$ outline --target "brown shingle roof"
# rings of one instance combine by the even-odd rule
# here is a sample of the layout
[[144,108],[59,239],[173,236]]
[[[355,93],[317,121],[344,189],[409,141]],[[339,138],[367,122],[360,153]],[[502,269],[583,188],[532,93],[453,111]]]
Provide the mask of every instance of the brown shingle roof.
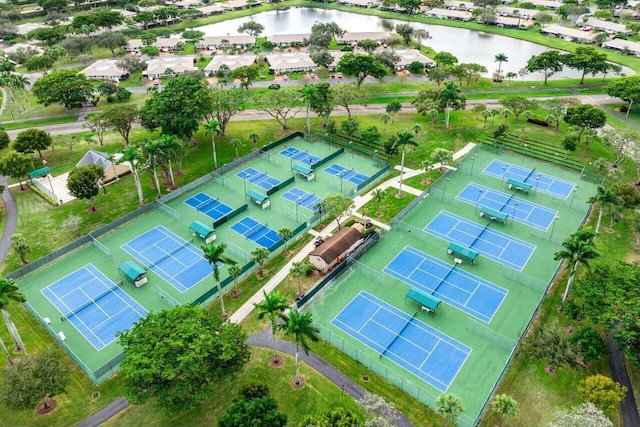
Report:
[[341,229],[323,243],[309,255],[321,257],[327,264],[331,264],[335,260],[361,238],[363,234],[353,227],[347,227]]

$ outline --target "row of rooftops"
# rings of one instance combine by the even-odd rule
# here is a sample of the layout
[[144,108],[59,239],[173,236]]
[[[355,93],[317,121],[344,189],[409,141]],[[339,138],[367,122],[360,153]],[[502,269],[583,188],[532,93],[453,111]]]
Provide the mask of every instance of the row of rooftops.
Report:
[[[151,78],[158,78],[168,74],[179,74],[197,69],[194,65],[196,56],[162,56],[148,61],[147,68],[142,74]],[[268,53],[265,58],[271,70],[280,73],[285,73],[297,71],[312,71],[317,67],[307,52],[292,52],[288,53]],[[231,70],[244,66],[252,65],[257,58],[256,54],[249,53],[240,55],[215,54],[203,71],[209,74],[217,72],[224,64]],[[118,67],[117,60],[99,60],[92,64],[81,72],[88,77],[98,79],[120,80],[127,75],[126,71]],[[417,61],[429,66],[434,65],[433,61],[415,49],[401,49],[393,51],[401,58],[397,65],[397,69],[403,69],[413,62]],[[338,51],[330,51],[334,58],[331,67],[335,67],[342,56],[346,52]]]

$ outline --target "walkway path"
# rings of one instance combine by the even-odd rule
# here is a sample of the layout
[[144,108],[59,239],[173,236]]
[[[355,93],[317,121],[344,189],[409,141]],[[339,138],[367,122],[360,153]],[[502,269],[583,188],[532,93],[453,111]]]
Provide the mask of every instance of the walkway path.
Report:
[[5,176],[0,176],[0,185],[5,186],[5,190],[2,194],[2,198],[5,206],[5,222],[3,232],[0,241],[0,264],[4,263],[11,245],[10,239],[15,232],[17,226],[18,212],[16,202],[13,193],[8,187],[8,178]]
[[616,326],[613,331],[607,334],[607,343],[609,354],[609,361],[613,380],[619,383],[627,388],[627,392],[624,400],[620,405],[624,427],[635,427],[640,426],[640,416],[636,403],[631,382],[626,369],[626,365],[624,353],[618,349],[618,345],[613,336],[620,328]]

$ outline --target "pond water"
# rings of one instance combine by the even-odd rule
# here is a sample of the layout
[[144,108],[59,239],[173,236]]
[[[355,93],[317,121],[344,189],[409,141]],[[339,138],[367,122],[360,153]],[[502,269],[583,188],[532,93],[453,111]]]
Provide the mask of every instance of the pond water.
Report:
[[[498,68],[494,60],[495,54],[504,53],[508,58],[508,62],[502,64],[503,73],[515,72],[524,67],[531,56],[539,54],[550,49],[537,44],[507,37],[473,30],[411,22],[413,28],[422,28],[428,31],[432,38],[422,42],[436,51],[450,52],[458,58],[459,62],[481,64],[489,70],[489,75]],[[214,36],[238,34],[237,29],[242,23],[253,20],[264,25],[263,36],[278,34],[309,33],[312,25],[316,22],[335,22],[342,28],[350,32],[377,31],[385,31],[382,24],[383,18],[342,11],[300,7],[260,13],[249,17],[235,19],[199,27],[207,36]],[[561,73],[555,74],[550,78],[555,79],[580,76],[578,71],[566,69]],[[541,72],[525,77],[529,80],[542,79]],[[624,74],[633,74],[633,71],[625,67]],[[399,20],[388,20],[395,24],[404,23]]]

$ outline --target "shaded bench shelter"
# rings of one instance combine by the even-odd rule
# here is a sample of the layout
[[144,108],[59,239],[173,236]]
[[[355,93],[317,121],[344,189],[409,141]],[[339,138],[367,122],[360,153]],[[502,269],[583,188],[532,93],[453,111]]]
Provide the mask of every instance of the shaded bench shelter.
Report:
[[140,287],[148,282],[148,279],[146,270],[131,260],[127,260],[118,266],[118,270],[125,279],[136,287]]
[[441,304],[441,300],[436,297],[416,288],[410,288],[406,295],[405,300],[405,304],[407,298],[408,298],[420,304],[422,311],[426,311],[429,313],[436,313]]
[[482,217],[486,216],[492,220],[493,221],[499,221],[504,225],[506,220],[508,216],[506,213],[502,212],[486,207],[482,207],[480,211],[480,217]]
[[195,235],[203,239],[207,244],[216,240],[216,235],[213,227],[211,227],[199,221],[195,221],[190,224],[189,229],[192,235]]
[[306,166],[299,164],[295,163],[292,168],[292,171],[304,177],[309,181],[313,180],[315,176],[314,171],[314,170]]
[[466,258],[474,265],[479,255],[479,253],[470,247],[464,246],[454,242],[451,242],[448,247],[447,253],[451,255],[455,255]]
[[521,190],[527,193],[528,195],[528,193],[532,187],[532,185],[515,179],[510,178],[507,180],[508,188],[510,189]]
[[257,190],[253,189],[249,189],[246,193],[246,196],[252,201],[258,205],[263,209],[265,209],[270,206],[270,200],[268,195]]

